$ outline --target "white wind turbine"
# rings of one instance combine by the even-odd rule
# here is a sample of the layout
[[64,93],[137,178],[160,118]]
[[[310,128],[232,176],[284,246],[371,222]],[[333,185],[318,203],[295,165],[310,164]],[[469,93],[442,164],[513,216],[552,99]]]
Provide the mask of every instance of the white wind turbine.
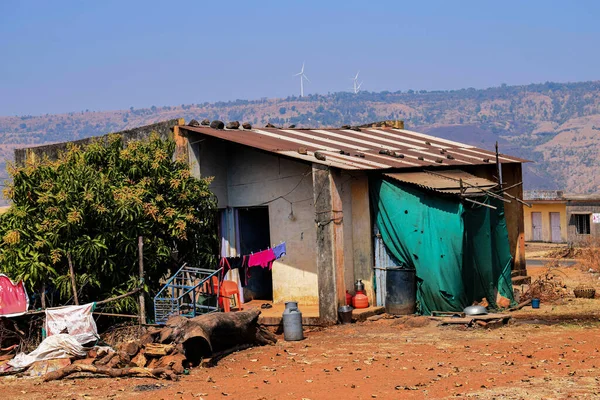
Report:
[[303,83],[304,79],[309,82],[311,82],[310,81],[304,73],[304,61],[300,72],[292,76],[300,76],[300,83],[301,93],[300,97],[303,97]]
[[358,78],[360,71],[358,71],[356,75],[352,78],[353,80],[353,90],[354,94],[356,94],[358,93],[363,82],[358,83]]

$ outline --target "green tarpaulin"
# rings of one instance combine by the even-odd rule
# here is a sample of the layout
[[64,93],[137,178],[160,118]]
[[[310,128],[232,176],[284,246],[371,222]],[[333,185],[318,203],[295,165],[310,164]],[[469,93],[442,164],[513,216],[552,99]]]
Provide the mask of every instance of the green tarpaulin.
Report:
[[465,205],[456,196],[446,196],[383,178],[372,178],[370,184],[371,199],[376,223],[385,245],[390,253],[406,267],[415,269],[417,280],[417,311],[422,314],[429,314],[433,311],[461,311],[468,305],[486,298],[492,308],[496,307],[497,292],[514,303],[511,276],[512,261],[502,202],[491,199],[479,200],[496,206],[498,210],[476,205]]

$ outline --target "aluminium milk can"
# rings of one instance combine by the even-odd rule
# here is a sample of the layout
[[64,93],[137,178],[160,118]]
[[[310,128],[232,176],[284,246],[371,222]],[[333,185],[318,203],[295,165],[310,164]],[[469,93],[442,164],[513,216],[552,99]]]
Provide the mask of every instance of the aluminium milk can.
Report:
[[285,309],[282,316],[283,322],[284,340],[289,341],[298,341],[304,339],[303,333],[302,320],[302,314],[298,308],[298,303],[293,301],[285,302]]

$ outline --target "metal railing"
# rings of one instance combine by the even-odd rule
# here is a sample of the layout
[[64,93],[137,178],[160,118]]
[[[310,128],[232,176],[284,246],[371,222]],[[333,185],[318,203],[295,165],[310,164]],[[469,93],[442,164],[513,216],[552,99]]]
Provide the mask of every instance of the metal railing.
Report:
[[154,299],[155,322],[158,324],[165,324],[168,318],[177,315],[187,317],[194,317],[201,314],[219,311],[219,297],[221,282],[219,275],[222,269],[213,270],[191,267],[184,264],[167,282],[157,294]]

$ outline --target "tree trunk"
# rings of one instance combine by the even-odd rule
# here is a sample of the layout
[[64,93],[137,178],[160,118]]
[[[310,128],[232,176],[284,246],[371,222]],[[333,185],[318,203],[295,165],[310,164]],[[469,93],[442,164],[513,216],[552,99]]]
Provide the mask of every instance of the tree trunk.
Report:
[[235,347],[248,344],[253,345],[263,345],[276,343],[277,339],[272,333],[258,323],[258,318],[261,310],[253,309],[248,311],[221,313],[222,312],[206,314],[189,319],[179,316],[170,318],[167,322],[165,327],[159,331],[159,341],[163,343],[175,343],[181,345],[188,361],[196,366],[203,358],[210,357],[215,353],[222,352]]
[[[143,237],[139,235],[138,240],[138,246],[139,268],[139,273],[140,285],[143,287],[144,284],[144,274],[143,251]],[[140,324],[145,324],[146,322],[145,301],[143,288],[142,289],[139,294],[139,316]]]
[[46,309],[46,300],[45,295],[46,287],[45,283],[42,283],[40,291],[41,306],[42,310]]
[[79,305],[77,290],[76,281],[73,264],[72,261],[70,253],[67,253],[67,258],[69,266],[70,275],[72,287],[74,301],[75,305]]

